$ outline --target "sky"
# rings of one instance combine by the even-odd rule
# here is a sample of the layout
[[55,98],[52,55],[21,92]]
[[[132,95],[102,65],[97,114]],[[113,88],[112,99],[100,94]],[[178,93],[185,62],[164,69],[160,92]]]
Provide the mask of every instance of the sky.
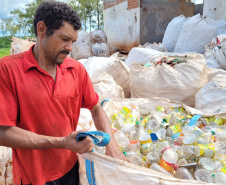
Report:
[[33,1],[34,0],[0,0],[1,7],[0,14],[0,19],[4,18],[8,18],[12,15],[10,15],[10,11],[14,10],[15,9],[21,9],[19,10],[24,11],[25,7],[25,5]]

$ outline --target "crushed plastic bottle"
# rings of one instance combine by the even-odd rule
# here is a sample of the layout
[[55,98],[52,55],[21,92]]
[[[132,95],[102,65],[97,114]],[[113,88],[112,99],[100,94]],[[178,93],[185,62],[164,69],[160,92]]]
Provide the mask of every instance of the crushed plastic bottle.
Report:
[[210,183],[214,182],[213,181],[213,179],[211,173],[207,170],[203,169],[200,169],[196,170],[194,175],[196,180],[202,181]]
[[118,144],[120,149],[123,151],[123,148],[129,147],[128,146],[130,143],[129,138],[125,136],[125,134],[119,130],[117,130],[114,134],[115,139]]
[[181,179],[188,179],[193,180],[194,179],[192,175],[189,171],[188,169],[181,167],[180,167],[176,169],[176,172],[175,177]]
[[146,155],[146,159],[147,165],[149,168],[151,164],[154,163],[159,163],[160,161],[160,157],[159,153],[158,153],[154,151],[150,152]]
[[153,163],[150,167],[150,169],[157,171],[169,176],[172,176],[172,174],[163,168],[158,164],[157,163]]
[[221,170],[217,172],[216,173],[214,176],[214,178],[215,184],[220,185],[224,185],[226,182],[226,167],[222,167],[224,168],[221,168]]
[[139,166],[144,166],[143,163],[142,159],[136,152],[132,151],[128,152],[124,152],[124,154],[126,157],[130,162]]
[[203,169],[207,170],[211,173],[213,173],[215,170],[215,164],[214,163],[210,158],[202,157],[203,158],[199,159],[198,165],[199,169]]

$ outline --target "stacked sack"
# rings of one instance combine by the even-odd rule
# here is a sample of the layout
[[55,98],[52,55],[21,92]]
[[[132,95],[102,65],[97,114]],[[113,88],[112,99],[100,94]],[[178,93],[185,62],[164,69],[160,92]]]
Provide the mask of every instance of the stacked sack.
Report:
[[205,56],[207,64],[207,67],[212,68],[226,69],[226,34],[221,34],[214,38],[210,44],[206,45],[205,50]]
[[109,57],[110,55],[110,50],[108,45],[107,44],[107,38],[105,32],[102,30],[97,30],[90,33],[91,34],[92,48],[92,52],[93,56],[104,57]]
[[211,19],[204,17],[203,17],[199,14],[196,15],[192,17],[186,18],[184,16],[180,16],[173,19],[169,24],[166,29],[163,40],[163,45],[165,45],[168,51],[173,51],[178,53],[189,52],[204,53],[205,49],[205,45],[209,43],[213,39],[215,35],[217,30],[217,26],[215,21]]
[[205,59],[202,55],[198,54],[178,55],[173,55],[172,53],[168,55],[152,55],[149,63],[143,64],[135,62],[130,65],[130,81],[131,97],[136,98],[146,98],[163,97],[174,101],[178,101],[183,102],[190,106],[195,107],[195,95],[208,81],[207,76],[207,72]]
[[100,101],[102,101],[107,98],[125,98],[123,97],[129,98],[130,96],[129,80],[129,76],[128,72],[122,63],[122,62],[113,57],[91,57],[84,63],[84,67],[85,67],[90,77],[93,84],[94,88],[96,91],[100,96]]

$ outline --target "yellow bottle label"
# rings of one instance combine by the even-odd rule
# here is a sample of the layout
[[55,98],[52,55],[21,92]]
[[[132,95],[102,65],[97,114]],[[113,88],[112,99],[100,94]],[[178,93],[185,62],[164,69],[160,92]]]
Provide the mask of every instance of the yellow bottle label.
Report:
[[212,117],[207,117],[205,118],[207,122],[212,122],[216,120],[215,116],[210,116]]
[[190,115],[187,115],[187,118],[192,118],[194,116]]
[[146,123],[150,120],[151,116],[150,115],[148,116],[141,121],[140,125],[146,127]]
[[112,123],[116,121],[117,118],[118,120],[118,114],[114,113],[111,117],[111,121]]
[[225,123],[225,119],[221,117],[217,118],[214,122],[218,125],[223,125]]
[[221,171],[226,174],[226,167],[224,167],[219,171]]
[[130,112],[131,114],[131,110],[129,108],[125,107],[123,107],[119,113],[119,114],[125,118],[127,117]]
[[159,163],[159,165],[169,172],[171,172],[173,169],[173,165],[167,162],[162,158]]
[[208,150],[212,150],[213,152],[213,156],[211,157],[214,157],[215,153],[215,147],[213,143],[209,143],[211,144],[198,144],[198,145],[200,149],[200,155],[204,155],[206,151],[207,152]]
[[151,138],[145,141],[140,141],[140,147],[141,153],[142,153],[146,155],[149,151],[150,153],[151,148],[151,144],[152,142]]
[[181,125],[173,125],[175,126],[170,126],[170,127],[174,134],[178,133],[182,131],[182,129]]
[[152,141],[151,138],[145,141],[141,141],[140,139],[140,144],[143,145],[149,143],[153,142]]
[[157,106],[157,111],[162,112],[166,111],[164,110],[166,109],[162,106]]
[[138,117],[131,114],[130,113],[127,117],[125,122],[123,123],[125,124],[129,124],[134,123],[135,125],[135,123],[138,119]]
[[220,161],[224,164],[225,168],[226,166],[226,155],[222,154],[219,154],[218,159]]

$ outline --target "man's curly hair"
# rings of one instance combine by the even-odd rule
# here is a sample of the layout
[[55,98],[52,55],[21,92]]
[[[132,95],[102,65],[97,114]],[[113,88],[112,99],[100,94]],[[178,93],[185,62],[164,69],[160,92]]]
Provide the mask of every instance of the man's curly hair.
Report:
[[34,16],[33,24],[35,32],[36,37],[37,35],[37,24],[39,21],[43,21],[45,24],[47,28],[47,36],[49,36],[53,34],[55,30],[59,30],[63,24],[64,21],[70,24],[75,30],[79,30],[81,28],[81,24],[80,19],[78,15],[75,10],[72,9],[72,7],[68,6],[66,3],[54,1],[52,0],[50,1],[43,1],[36,10],[36,12]]

